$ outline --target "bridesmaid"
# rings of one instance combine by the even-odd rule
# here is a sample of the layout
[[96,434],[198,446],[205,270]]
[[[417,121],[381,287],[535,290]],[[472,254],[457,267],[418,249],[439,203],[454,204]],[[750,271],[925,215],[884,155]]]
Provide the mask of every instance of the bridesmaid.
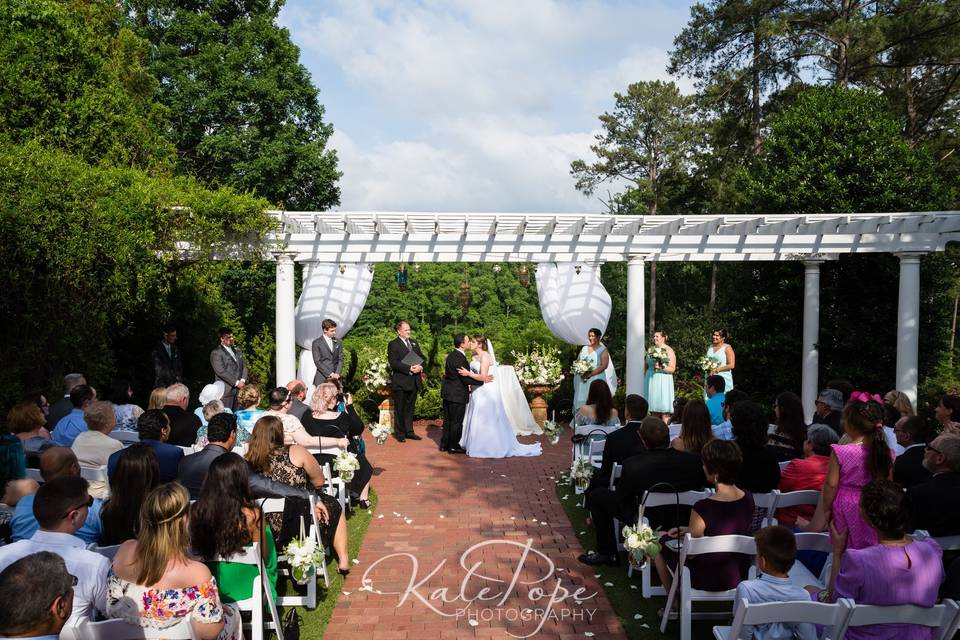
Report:
[[573,382],[574,386],[573,411],[577,412],[579,408],[585,404],[591,382],[596,379],[605,379],[605,372],[609,363],[609,356],[606,346],[601,343],[602,331],[596,328],[591,328],[588,332],[588,344],[581,349],[578,359],[589,359],[593,365],[593,369],[579,376],[575,377]]
[[727,337],[726,331],[721,328],[716,328],[712,334],[712,345],[708,348],[706,356],[718,360],[720,364],[709,372],[709,375],[720,375],[725,380],[725,394],[734,388],[732,372],[735,366],[735,355],[731,346],[725,342]]
[[647,366],[645,378],[646,397],[648,401],[650,413],[665,418],[672,414],[675,394],[674,383],[674,375],[677,365],[675,352],[667,343],[667,334],[660,329],[653,334],[654,346],[665,348],[669,358],[667,363],[662,365],[654,361],[652,357],[647,356]]

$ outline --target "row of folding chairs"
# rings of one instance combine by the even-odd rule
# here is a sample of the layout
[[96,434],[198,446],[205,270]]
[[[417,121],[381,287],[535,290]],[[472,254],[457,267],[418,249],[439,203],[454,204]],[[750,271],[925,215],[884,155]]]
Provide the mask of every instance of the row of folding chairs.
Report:
[[[98,481],[107,484],[107,495],[109,495],[109,483],[106,465],[96,467],[80,466],[81,476],[89,482]],[[26,469],[27,478],[32,479],[40,484],[44,484],[44,480],[39,469],[31,468]]]

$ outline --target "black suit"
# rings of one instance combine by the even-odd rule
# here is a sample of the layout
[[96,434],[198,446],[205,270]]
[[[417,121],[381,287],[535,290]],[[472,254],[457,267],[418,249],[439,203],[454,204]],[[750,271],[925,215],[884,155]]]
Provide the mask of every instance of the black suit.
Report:
[[930,480],[916,485],[906,490],[913,504],[913,528],[926,530],[934,537],[960,535],[960,472],[946,472],[933,475]]
[[199,418],[193,413],[187,411],[175,405],[164,405],[163,410],[170,420],[170,435],[167,441],[170,444],[185,447],[189,447],[193,446],[197,438],[197,433],[202,424]]
[[170,345],[170,354],[168,354],[165,344],[162,340],[153,350],[151,356],[155,373],[155,379],[154,388],[159,387],[166,387],[179,382],[183,381],[182,361],[179,349],[176,345]]
[[444,377],[441,384],[441,397],[443,401],[444,419],[440,447],[443,451],[451,447],[458,447],[461,438],[466,407],[469,401],[470,385],[479,385],[483,382],[459,374],[458,370],[462,368],[469,369],[469,363],[463,351],[456,349],[449,353],[446,359]]
[[[706,486],[700,456],[669,448],[647,450],[624,460],[622,474],[614,490],[599,487],[590,491],[586,498],[586,506],[592,517],[597,539],[597,553],[613,556],[616,552],[617,535],[613,529],[614,517],[625,523],[636,523],[639,503],[644,493],[658,482],[665,482],[674,486],[678,491],[699,490]],[[668,506],[648,510],[646,514],[654,528],[686,525],[686,520],[676,523],[672,522],[677,508]],[[684,513],[689,514],[689,508],[681,512],[681,519]]]
[[922,465],[925,449],[925,445],[918,445],[909,448],[902,454],[896,458],[894,466],[893,478],[896,483],[900,484],[903,488],[908,489],[913,486],[931,479],[931,474]]
[[600,470],[595,474],[591,480],[590,488],[608,488],[614,463],[622,464],[625,460],[646,450],[639,434],[641,421],[630,421],[623,426],[607,435],[604,446]]
[[411,374],[409,366],[401,362],[411,351],[422,359],[425,359],[416,342],[409,338],[410,350],[398,336],[388,344],[388,361],[392,371],[392,384],[395,418],[395,432],[400,439],[406,435],[414,434],[413,425],[414,406],[417,394],[422,388],[421,374]]
[[[201,488],[209,467],[214,460],[228,451],[224,448],[215,444],[209,444],[199,452],[183,457],[180,462],[177,480],[188,489],[192,500],[198,499]],[[257,498],[298,497],[309,499],[309,493],[305,490],[272,480],[258,473],[251,471],[249,477],[250,488]]]

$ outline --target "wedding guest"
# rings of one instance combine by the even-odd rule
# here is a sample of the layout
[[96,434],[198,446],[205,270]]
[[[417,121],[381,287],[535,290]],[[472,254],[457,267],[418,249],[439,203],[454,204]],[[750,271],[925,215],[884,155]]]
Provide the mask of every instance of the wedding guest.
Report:
[[80,385],[86,385],[87,383],[84,375],[80,373],[72,373],[66,375],[63,380],[64,391],[64,395],[50,406],[47,418],[47,427],[51,431],[61,419],[70,413],[74,408],[70,398],[70,394],[74,388]]
[[[831,528],[834,551],[833,569],[825,600],[831,601],[848,597],[858,604],[889,606],[907,604],[930,608],[937,603],[939,586],[943,580],[942,551],[935,541],[930,539],[912,539],[906,535],[910,519],[908,498],[899,486],[883,478],[864,484],[859,500],[859,509],[865,518],[865,522],[873,531],[873,543],[863,548],[852,548],[849,543],[850,528],[844,531]],[[848,628],[843,638],[851,640],[930,640],[933,629],[921,625],[899,624],[885,624]]]
[[46,421],[40,408],[32,401],[23,401],[14,405],[7,414],[6,421],[7,427],[11,434],[17,437],[21,442],[28,466],[36,467],[39,461],[39,455],[46,449],[57,444],[50,439],[50,435],[44,426]]
[[805,423],[802,403],[799,397],[791,392],[784,392],[777,396],[774,406],[775,424],[775,429],[768,437],[767,447],[775,456],[779,462],[788,461],[802,456],[807,428]]
[[[178,466],[184,455],[182,448],[167,443],[170,432],[169,418],[163,411],[152,409],[144,412],[138,420],[138,430],[141,442],[151,447],[156,455],[159,465],[161,482],[169,482],[177,478]],[[107,464],[108,468],[108,477],[112,479],[115,472],[119,457],[123,451],[118,451],[110,456]]]
[[667,361],[662,363],[647,354],[647,367],[645,378],[646,397],[650,405],[650,412],[661,417],[668,416],[673,412],[674,394],[674,375],[677,365],[677,360],[674,350],[667,343],[668,336],[663,330],[656,330],[653,335],[654,347],[665,350],[667,357]]
[[631,394],[625,398],[626,414],[626,422],[624,426],[607,435],[605,442],[600,469],[592,476],[589,490],[597,487],[608,488],[614,463],[622,464],[626,459],[643,451],[644,447],[640,433],[643,421],[648,417],[648,403],[641,395]]
[[148,401],[148,410],[162,410],[166,403],[166,387],[155,387],[152,391]]
[[208,432],[209,421],[218,414],[223,413],[233,413],[227,409],[219,399],[211,400],[201,408],[196,411],[201,411],[202,423],[197,432],[197,438],[194,444],[194,450],[205,447],[209,443]]
[[[233,412],[226,407],[220,399],[221,388],[215,384],[207,384],[202,389],[198,397],[199,406],[193,412],[201,422],[201,427],[206,427],[210,416],[226,411]],[[214,402],[219,403],[214,405],[214,407],[220,407],[215,412],[212,408],[209,415],[207,415],[206,406]]]
[[[804,490],[821,490],[825,481],[830,460],[831,446],[839,441],[837,435],[828,425],[814,424],[807,429],[807,435],[804,445],[804,457],[791,460],[781,471],[779,488],[782,493]],[[778,509],[775,513],[780,524],[791,527],[796,524],[798,517],[803,517],[807,522],[813,518],[815,507],[810,505]]]
[[170,444],[185,447],[192,447],[196,441],[198,431],[201,425],[199,418],[193,414],[187,411],[190,395],[189,390],[184,384],[176,383],[167,387],[165,405],[162,411],[168,416],[170,423],[170,435],[168,439]]
[[700,399],[693,399],[686,403],[683,413],[683,420],[678,437],[671,442],[671,446],[678,451],[684,451],[699,455],[704,445],[714,438],[712,431],[709,411],[704,401]]
[[36,390],[27,394],[26,399],[35,402],[40,409],[45,421],[47,420],[50,410],[50,403],[42,392]]
[[[77,436],[71,448],[81,466],[95,468],[102,467],[107,464],[110,456],[114,453],[123,449],[123,443],[109,436],[116,424],[116,419],[112,403],[105,401],[95,401],[88,406],[84,413],[84,418],[89,430],[81,433]],[[90,485],[90,494],[96,498],[104,499],[108,492],[108,485],[102,481],[92,481]]]
[[122,619],[132,625],[162,630],[177,625],[183,617],[190,617],[196,635],[205,640],[241,638],[239,610],[220,601],[217,582],[204,564],[191,559],[189,553],[188,515],[190,504],[187,490],[175,482],[158,486],[146,498],[142,507],[138,539],[125,541],[116,552],[108,582],[106,613],[109,618]]
[[588,401],[588,395],[591,384],[596,380],[606,381],[606,371],[609,365],[610,357],[606,346],[601,342],[602,336],[602,330],[592,327],[587,334],[588,345],[583,346],[577,358],[591,361],[592,369],[573,378],[574,389],[573,410],[575,412]]
[[292,404],[289,413],[302,422],[304,417],[310,410],[309,405],[305,403],[306,395],[306,386],[304,382],[300,380],[295,380],[288,383],[286,387],[291,392]]
[[394,424],[395,436],[398,442],[403,442],[407,439],[421,441],[421,437],[414,432],[413,423],[414,409],[417,395],[423,388],[424,369],[422,364],[410,365],[403,363],[410,353],[422,360],[425,359],[416,342],[410,338],[411,324],[401,319],[395,326],[397,337],[388,344],[387,355],[391,372],[391,384],[394,406]]
[[[277,417],[265,416],[259,420],[255,426],[245,458],[254,470],[273,480],[306,490],[309,486],[319,490],[317,508],[321,510],[320,521],[320,534],[324,543],[332,546],[338,557],[340,575],[348,575],[350,567],[348,553],[347,528],[339,505],[336,500],[322,491],[325,481],[323,472],[319,464],[307,450],[298,445],[285,446],[282,425]],[[280,531],[282,514],[267,514],[267,520],[276,532]]]
[[706,381],[706,392],[707,398],[706,403],[711,419],[711,425],[719,425],[724,421],[723,412],[725,397],[725,382],[724,378],[718,375],[709,375]]
[[943,431],[960,434],[960,396],[948,394],[941,397],[935,409],[935,418],[940,424]]
[[677,397],[674,401],[673,409],[670,421],[668,423],[669,425],[678,424],[682,424],[684,412],[684,409],[688,403],[688,399],[683,397]]
[[730,413],[734,438],[741,452],[742,462],[736,481],[737,486],[753,493],[769,493],[778,487],[780,479],[780,469],[776,457],[766,448],[768,425],[765,413],[761,407],[755,403],[748,401],[735,404]]
[[263,415],[271,415],[280,419],[283,425],[285,444],[298,444],[305,447],[338,447],[346,450],[350,443],[348,437],[323,437],[311,436],[305,429],[300,420],[289,413],[292,403],[292,393],[284,387],[278,387],[271,390],[268,399],[270,409]]
[[706,356],[717,361],[718,365],[713,368],[709,371],[710,376],[719,375],[724,379],[724,386],[718,391],[728,392],[734,389],[732,372],[735,367],[735,353],[731,346],[725,342],[728,336],[726,330],[722,328],[715,328],[711,335],[711,345],[706,352]]
[[10,638],[34,638],[40,640],[55,640],[72,614],[74,597],[77,587],[74,583],[75,577],[69,573],[62,556],[46,551],[40,551],[23,557],[10,565],[0,573],[0,601],[17,605],[0,607],[0,635]]
[[898,390],[892,390],[883,396],[884,404],[893,407],[901,417],[908,417],[916,415],[913,405],[906,393]]
[[723,421],[719,424],[712,425],[712,431],[715,438],[730,440],[734,439],[732,424],[730,417],[731,411],[733,406],[740,402],[747,401],[751,399],[747,393],[741,389],[734,389],[724,395],[722,410],[722,415]]
[[925,530],[934,537],[960,535],[960,435],[952,434],[942,434],[925,446],[923,465],[931,474],[930,478],[907,489],[907,493],[913,506],[913,528]]
[[259,408],[261,400],[261,393],[259,387],[254,384],[245,384],[243,388],[237,391],[235,403],[236,407],[235,413],[238,424],[238,441],[241,445],[247,442],[254,426],[258,419],[267,412]]
[[930,480],[931,474],[923,465],[926,445],[934,435],[927,420],[918,416],[904,416],[894,425],[894,431],[898,444],[904,448],[904,452],[895,459],[893,477],[894,481],[907,489],[916,484]]
[[608,385],[605,380],[598,379],[590,383],[589,391],[586,401],[576,412],[574,419],[575,426],[593,425],[614,426],[619,426],[620,422],[618,413]]
[[815,402],[815,414],[813,422],[830,426],[840,436],[844,435],[841,426],[841,415],[844,405],[843,395],[841,391],[829,388],[825,388],[818,396]]
[[[345,395],[346,409],[343,413],[335,410],[338,401],[337,386],[327,383],[323,383],[315,390],[311,405],[312,411],[305,418],[304,427],[310,435],[338,439],[346,438],[350,441],[346,449],[357,456],[360,468],[356,470],[352,479],[347,484],[351,492],[359,496],[359,505],[364,509],[369,508],[368,496],[373,470],[372,466],[359,448],[358,439],[363,434],[364,426],[353,406],[352,397],[349,393]],[[332,455],[321,454],[317,459],[321,464],[334,460]]]
[[70,397],[73,409],[57,423],[52,432],[52,440],[61,446],[70,447],[78,434],[88,429],[83,417],[83,413],[87,406],[96,399],[96,392],[92,387],[85,385],[76,385],[70,393]]
[[138,417],[143,414],[143,409],[132,402],[133,391],[128,381],[123,379],[118,379],[111,385],[108,399],[113,403],[113,408],[116,419],[116,424],[115,429],[122,431],[136,431],[136,425]]
[[183,382],[182,360],[179,348],[176,344],[177,340],[177,329],[171,325],[167,325],[163,328],[161,340],[152,351],[151,357],[155,374],[154,387],[165,387],[177,383]]
[[118,459],[116,470],[110,479],[110,496],[103,504],[100,514],[102,532],[99,541],[100,546],[115,545],[137,537],[140,511],[147,495],[160,484],[160,471],[155,453],[149,445],[142,443],[136,443],[123,450]]

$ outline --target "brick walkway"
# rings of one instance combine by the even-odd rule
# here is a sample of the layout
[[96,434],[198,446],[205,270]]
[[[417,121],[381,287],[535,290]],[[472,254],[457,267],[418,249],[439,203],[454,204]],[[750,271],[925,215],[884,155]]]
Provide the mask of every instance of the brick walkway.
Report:
[[[391,439],[383,446],[367,445],[376,471],[373,484],[379,495],[379,508],[363,543],[359,558],[346,582],[325,635],[325,640],[433,638],[624,638],[624,632],[605,596],[593,570],[576,562],[582,550],[556,496],[554,481],[570,464],[569,444],[546,445],[543,457],[482,460],[438,452],[439,426],[416,427],[423,440],[399,443]],[[476,544],[500,540],[474,549],[462,563],[468,567],[480,563],[471,578],[460,564],[462,554]],[[528,538],[532,549],[520,563]],[[409,584],[411,594],[403,604],[399,604]],[[516,587],[509,587],[516,572]],[[367,587],[362,583],[366,571]]]

